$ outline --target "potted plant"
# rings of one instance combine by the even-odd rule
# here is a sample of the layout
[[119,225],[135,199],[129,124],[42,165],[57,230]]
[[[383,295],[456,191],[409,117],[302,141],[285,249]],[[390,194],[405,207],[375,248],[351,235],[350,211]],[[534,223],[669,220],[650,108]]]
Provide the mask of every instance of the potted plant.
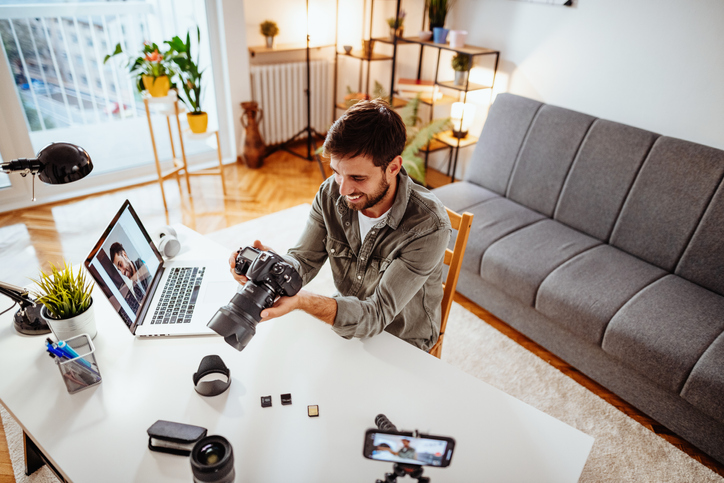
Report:
[[[208,114],[201,109],[202,85],[201,86],[203,70],[198,69],[198,53],[195,62],[192,56],[190,38],[188,31],[185,42],[178,36],[173,37],[171,41],[165,41],[169,45],[168,58],[175,66],[183,92],[181,99],[188,109],[187,118],[191,131],[198,134],[206,132],[208,121]],[[200,42],[200,30],[197,26],[197,43]]]
[[403,165],[410,176],[421,184],[425,185],[426,181],[426,172],[425,161],[418,153],[422,149],[439,133],[451,128],[451,118],[434,119],[423,126],[418,114],[420,101],[420,93],[415,98],[411,100],[401,109],[399,113],[405,124],[407,132],[407,139],[404,150],[401,155],[403,160]]
[[471,56],[467,54],[457,53],[452,59],[451,63],[452,67],[455,72],[454,84],[458,86],[464,86],[466,82],[468,73],[472,66]]
[[390,37],[393,41],[396,37],[403,38],[404,26],[404,20],[407,13],[401,8],[397,17],[391,17],[386,20],[390,28]]
[[273,48],[274,37],[279,33],[279,29],[277,25],[274,21],[266,20],[260,24],[260,30],[261,34],[265,36],[267,48]]
[[91,296],[94,284],[88,281],[85,272],[81,269],[74,273],[73,267],[66,262],[62,270],[51,264],[50,273],[40,272],[39,280],[30,279],[39,287],[33,293],[37,301],[43,305],[41,316],[47,321],[49,326],[58,340],[65,340],[86,332],[91,338],[95,338],[97,332]]
[[[173,69],[166,57],[166,53],[160,53],[158,46],[154,43],[149,43],[145,42],[141,54],[134,59],[132,64],[130,57],[127,63],[131,76],[136,76],[136,85],[139,92],[146,90],[153,97],[165,97],[172,86],[170,79],[174,73]],[[121,45],[119,42],[115,47],[114,52],[108,55],[104,59],[104,64],[112,57],[124,53]]]
[[453,5],[454,0],[426,0],[429,24],[430,28],[433,32],[433,38],[435,43],[445,43],[448,31],[448,30],[444,28],[446,16]]

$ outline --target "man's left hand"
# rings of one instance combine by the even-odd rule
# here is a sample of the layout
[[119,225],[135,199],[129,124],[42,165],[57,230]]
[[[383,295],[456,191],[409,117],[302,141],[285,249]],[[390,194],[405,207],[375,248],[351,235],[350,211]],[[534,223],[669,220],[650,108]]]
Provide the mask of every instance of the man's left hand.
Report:
[[290,312],[299,308],[299,302],[300,294],[291,297],[283,296],[276,300],[272,307],[265,309],[261,312],[262,321],[270,320],[285,315]]

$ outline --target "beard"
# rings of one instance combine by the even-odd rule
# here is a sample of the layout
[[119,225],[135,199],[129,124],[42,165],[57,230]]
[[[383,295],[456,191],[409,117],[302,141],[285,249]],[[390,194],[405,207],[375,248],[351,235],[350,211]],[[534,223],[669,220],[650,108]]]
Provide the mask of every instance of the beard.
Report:
[[349,201],[348,197],[344,197],[348,208],[357,211],[363,211],[373,207],[381,201],[385,197],[388,192],[390,185],[384,177],[382,182],[377,190],[371,194],[363,194],[362,198],[355,203]]

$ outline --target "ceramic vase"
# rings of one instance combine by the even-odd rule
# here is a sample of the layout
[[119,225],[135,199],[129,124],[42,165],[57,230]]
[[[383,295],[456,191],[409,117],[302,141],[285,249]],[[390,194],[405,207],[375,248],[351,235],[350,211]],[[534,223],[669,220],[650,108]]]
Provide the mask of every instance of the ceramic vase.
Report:
[[457,86],[463,86],[467,83],[466,82],[468,74],[468,71],[455,71],[454,84]]
[[266,43],[266,47],[269,48],[273,48],[274,38],[273,36],[265,36]]
[[263,112],[258,106],[256,101],[240,103],[244,111],[241,117],[241,122],[245,130],[245,139],[242,156],[245,165],[251,169],[256,169],[262,166],[265,153],[266,147],[259,131],[259,124],[263,117]]
[[95,338],[97,334],[97,329],[94,314],[94,308],[92,298],[91,303],[88,309],[84,312],[74,317],[63,319],[56,319],[51,316],[46,307],[42,307],[41,316],[45,319],[54,335],[57,340],[66,340],[84,333],[89,335],[91,339]]
[[449,30],[441,27],[437,27],[433,29],[433,39],[434,43],[444,44],[447,40],[447,37]]
[[373,49],[374,51],[375,40],[363,40],[363,55],[368,58],[372,56],[372,55]]
[[163,97],[167,96],[170,88],[170,81],[168,76],[163,76],[155,77],[146,75],[142,75],[142,80],[144,87],[149,94],[153,97]]
[[198,113],[187,113],[187,119],[190,128],[193,133],[200,134],[205,133],[207,129],[208,123],[208,116],[206,112],[200,112]]

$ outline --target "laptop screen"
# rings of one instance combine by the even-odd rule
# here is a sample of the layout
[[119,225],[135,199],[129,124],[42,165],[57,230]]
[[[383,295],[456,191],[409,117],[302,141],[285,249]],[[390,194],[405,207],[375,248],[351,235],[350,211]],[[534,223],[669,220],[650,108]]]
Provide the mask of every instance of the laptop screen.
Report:
[[152,296],[150,289],[163,260],[130,203],[126,200],[85,261],[85,266],[131,331],[134,332],[142,306],[149,301]]

